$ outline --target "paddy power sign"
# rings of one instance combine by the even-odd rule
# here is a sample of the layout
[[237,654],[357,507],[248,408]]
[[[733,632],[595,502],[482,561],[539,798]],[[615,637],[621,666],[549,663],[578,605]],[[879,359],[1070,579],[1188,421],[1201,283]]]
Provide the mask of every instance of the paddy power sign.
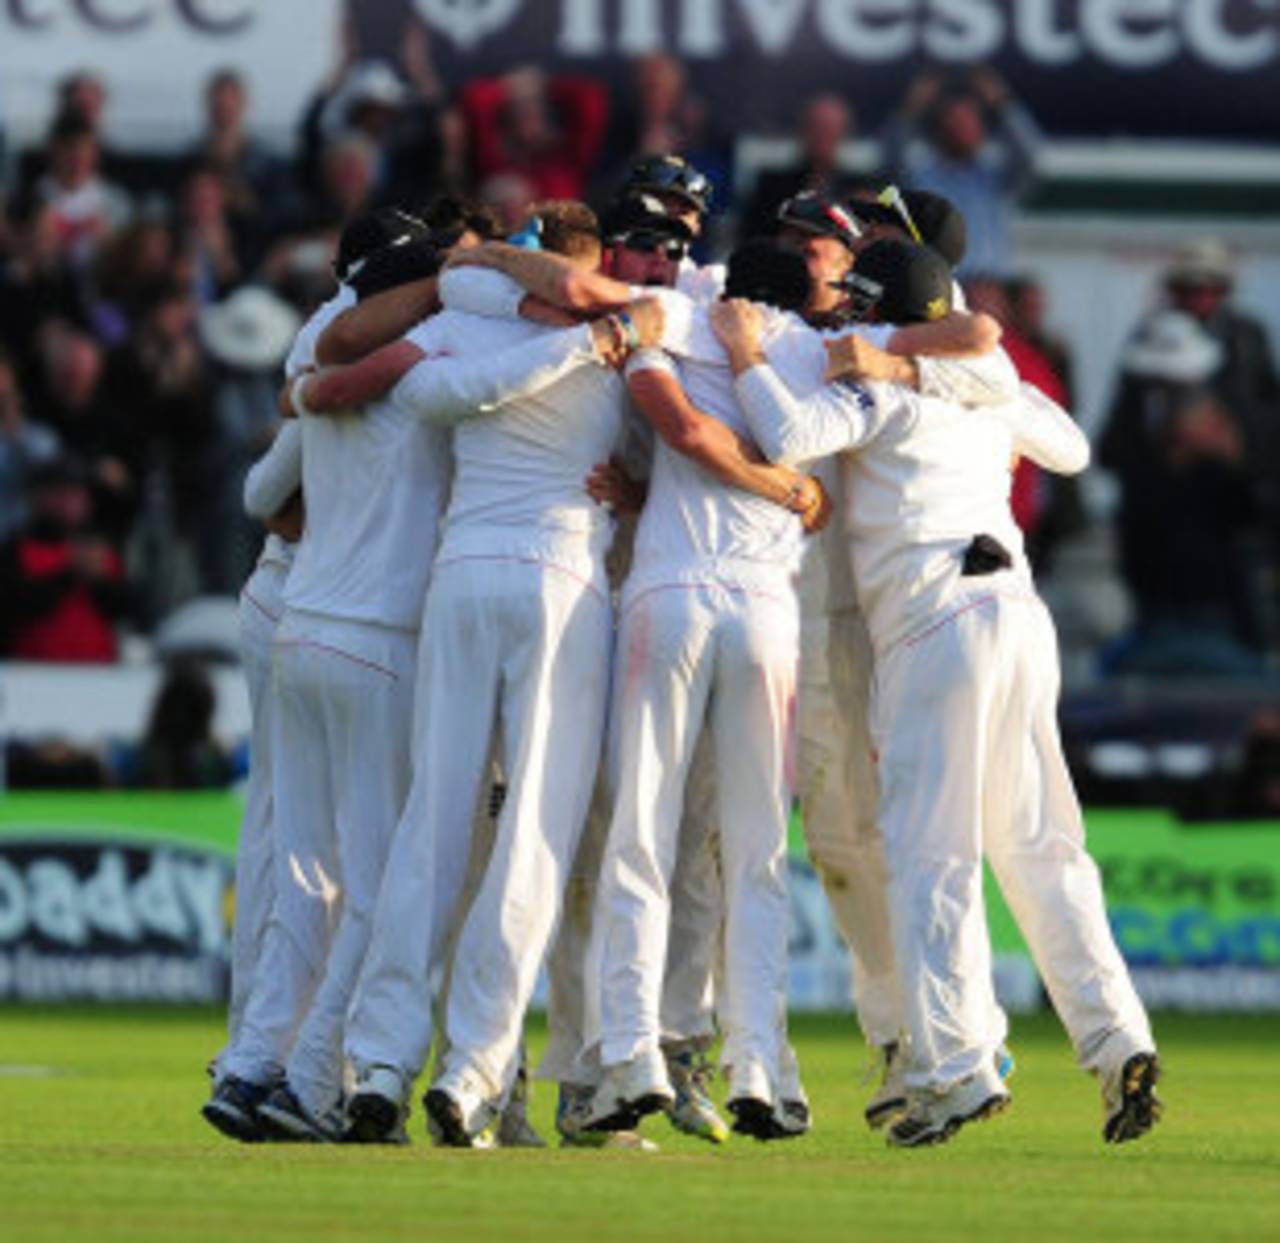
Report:
[[[74,794],[0,795],[0,1001],[211,1002],[226,996],[234,899],[234,845],[242,804],[231,794]],[[1181,826],[1163,811],[1092,811],[1088,817],[1089,845],[1102,870],[1113,931],[1144,998],[1153,1007],[1280,1011],[1280,823]],[[790,878],[792,909],[789,997],[796,1009],[841,1009],[850,1002],[848,958],[830,916],[818,879],[806,859],[798,823],[793,830]],[[988,905],[999,993],[1012,1010],[1043,1004],[1039,984],[1014,922],[988,877]]]
[[96,795],[0,796],[0,1000],[40,1002],[74,1001],[216,1002],[227,995],[233,875],[233,840],[240,813],[239,801],[230,796]]

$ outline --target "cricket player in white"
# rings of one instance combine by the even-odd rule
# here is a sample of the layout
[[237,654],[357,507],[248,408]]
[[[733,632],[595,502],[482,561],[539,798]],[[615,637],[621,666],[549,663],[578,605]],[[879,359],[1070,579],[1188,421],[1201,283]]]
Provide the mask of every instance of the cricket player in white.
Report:
[[[628,1127],[673,1097],[660,1047],[660,1002],[668,939],[669,885],[677,850],[686,776],[704,716],[709,714],[718,780],[720,848],[727,914],[722,1016],[727,1034],[721,1060],[731,1074],[730,1103],[737,1129],[769,1139],[778,1134],[773,1114],[785,1035],[785,967],[789,912],[785,878],[785,844],[790,802],[789,760],[798,620],[792,581],[804,539],[800,523],[775,505],[724,487],[663,442],[656,451],[649,494],[637,534],[635,560],[625,587],[611,741],[617,795],[597,901],[587,975],[590,1029],[606,1072],[593,1106],[592,1125],[604,1131]],[[685,307],[678,375],[690,404],[737,431],[743,431],[724,358],[699,309]],[[663,354],[645,353],[630,363],[632,394],[647,414],[670,393],[677,366]],[[798,364],[821,375],[826,354],[816,336]],[[795,265],[802,302],[808,279],[799,256],[768,249]],[[752,261],[749,247],[740,269],[745,276]]]
[[[565,876],[583,824],[602,731],[609,672],[610,615],[603,566],[610,521],[587,496],[582,482],[593,465],[608,458],[621,430],[622,383],[593,347],[600,330],[583,326],[581,364],[544,391],[512,401],[493,417],[461,423],[454,434],[455,479],[426,609],[415,728],[413,789],[401,819],[377,914],[377,929],[348,1027],[348,1051],[361,1076],[351,1114],[366,1113],[370,1139],[385,1131],[383,1101],[400,1101],[425,1061],[432,1033],[432,979],[465,872],[474,813],[488,767],[494,729],[501,723],[502,762],[508,785],[490,864],[459,936],[445,1018],[449,1052],[426,1106],[449,1143],[469,1146],[486,1126],[512,1078],[524,1012],[558,915]],[[519,320],[496,321],[445,311],[413,335],[423,349],[501,363],[515,346],[564,332]],[[585,209],[539,213],[549,236],[559,231],[592,266],[599,256]]]
[[[1058,661],[1051,618],[1037,596],[1008,505],[1010,455],[1023,452],[1047,469],[1073,474],[1088,464],[1088,443],[1067,415],[1029,387],[1020,403],[974,412],[891,388],[822,387],[806,393],[776,371],[754,310],[736,303],[717,319],[733,359],[737,395],[763,450],[777,461],[842,452],[853,572],[876,652],[872,728],[879,754],[882,827],[889,870],[894,944],[910,1042],[906,1074],[908,1109],[889,1129],[890,1142],[904,1147],[941,1142],[966,1122],[1001,1110],[1010,1098],[992,1062],[1005,1033],[993,995],[980,870],[986,854],[1025,936],[1083,1067],[1102,1079],[1107,1141],[1136,1139],[1159,1118],[1153,1088],[1159,1071],[1150,1026],[1109,930],[1098,871],[1084,848],[1083,824],[1057,733]],[[859,257],[852,279],[879,285],[882,312],[887,320],[922,319],[950,285],[944,263],[922,248],[882,241]]]
[[[854,591],[843,521],[838,517],[808,551],[799,580],[802,623],[797,725],[797,790],[807,846],[848,949],[858,1022],[880,1061],[881,1078],[864,1111],[869,1125],[879,1128],[906,1105],[902,1082],[903,1010],[893,953],[884,854],[878,822],[878,795],[868,714],[873,658],[867,627]],[[904,382],[926,394],[968,405],[1000,404],[1018,396],[1019,379],[1007,356],[994,346],[999,327],[987,317],[969,317],[958,334],[955,315],[925,325],[910,325],[893,334],[872,327],[884,350],[867,338],[868,329],[847,324],[848,296],[840,286],[858,252],[878,237],[910,236],[934,244],[953,267],[964,250],[964,218],[943,197],[912,193],[894,198],[898,209],[854,199],[844,208],[810,191],[784,203],[779,212],[780,235],[804,249],[813,285],[803,317],[833,340],[832,361],[859,377]],[[840,513],[844,510],[840,473],[829,462],[824,478]],[[963,309],[963,294],[953,281],[951,307]],[[1002,1046],[999,1064],[1007,1075],[1013,1060]]]
[[[282,732],[294,740],[292,762],[281,761],[276,800],[281,824],[281,852],[298,875],[293,887],[340,895],[340,918],[331,938],[321,938],[300,988],[282,991],[245,1018],[259,1077],[287,1050],[286,1083],[258,1108],[258,1115],[277,1131],[295,1138],[337,1138],[342,1026],[364,952],[387,849],[409,788],[413,679],[418,630],[447,482],[448,446],[444,432],[391,402],[380,402],[363,414],[303,421],[304,490],[311,500],[307,530],[285,593],[286,612],[277,636],[276,668]],[[425,389],[455,418],[501,400],[525,383],[545,350],[528,359],[518,355],[496,366],[442,359],[405,383]],[[323,374],[294,384],[295,405],[306,411],[309,384],[320,403],[329,380]],[[283,938],[275,939],[275,954],[287,959],[298,951]]]
[[[301,528],[288,541],[274,530],[268,534],[257,566],[242,590],[240,605],[241,654],[251,700],[251,765],[244,815],[237,844],[236,909],[232,949],[232,990],[228,1020],[228,1045],[219,1058],[214,1094],[201,1110],[206,1119],[229,1135],[247,1141],[262,1137],[256,1111],[276,1078],[276,1071],[237,1057],[244,1015],[255,992],[264,1000],[282,987],[279,976],[268,980],[259,967],[272,924],[294,951],[273,965],[288,978],[283,991],[301,988],[310,971],[308,946],[322,942],[330,915],[327,895],[286,884],[277,904],[280,859],[276,850],[277,820],[273,795],[277,749],[292,747],[290,738],[277,738],[272,652],[277,628],[284,610],[283,593]],[[245,510],[266,523],[273,521],[302,485],[301,428],[287,422],[264,457],[250,470],[245,483]],[[289,382],[314,365],[315,344],[324,327],[356,300],[355,291],[341,283],[336,294],[314,312],[299,332],[283,369]]]

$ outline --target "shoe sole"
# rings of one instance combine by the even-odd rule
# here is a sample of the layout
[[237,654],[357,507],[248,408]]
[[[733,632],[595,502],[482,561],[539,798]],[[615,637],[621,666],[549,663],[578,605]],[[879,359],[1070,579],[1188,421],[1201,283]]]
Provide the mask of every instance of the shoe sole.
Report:
[[772,1106],[759,1098],[743,1097],[728,1102],[727,1108],[734,1115],[733,1132],[764,1142],[798,1137],[800,1133],[786,1129],[778,1123]]
[[256,1116],[217,1101],[208,1101],[201,1107],[201,1116],[212,1126],[224,1135],[243,1143],[257,1143],[263,1140],[262,1127]]
[[864,1118],[868,1127],[874,1131],[881,1130],[891,1122],[895,1116],[906,1109],[907,1103],[905,1096],[887,1100],[873,1106],[868,1106],[864,1112]]
[[370,1092],[356,1095],[351,1099],[348,1109],[349,1125],[343,1137],[345,1143],[386,1144],[398,1142],[394,1137],[400,1120],[400,1108],[397,1103],[379,1094]]
[[597,1133],[602,1132],[609,1133],[636,1130],[643,1118],[656,1113],[665,1111],[672,1102],[670,1098],[660,1093],[649,1093],[629,1101],[619,1101],[613,1113],[586,1123],[583,1128],[584,1132]]
[[994,1094],[968,1114],[949,1118],[941,1129],[922,1133],[919,1137],[907,1139],[897,1138],[891,1127],[887,1139],[888,1144],[893,1147],[909,1148],[935,1146],[949,1141],[963,1126],[973,1122],[985,1121],[1007,1110],[1013,1102],[1010,1094]]
[[1127,1060],[1122,1071],[1122,1101],[1120,1110],[1107,1121],[1104,1130],[1104,1140],[1108,1143],[1123,1143],[1137,1139],[1152,1129],[1161,1117],[1163,1106],[1153,1091],[1160,1076],[1160,1068],[1157,1056],[1150,1054],[1137,1054]]
[[258,1114],[266,1140],[276,1142],[327,1143],[334,1142],[332,1137],[323,1133],[307,1120],[268,1104],[264,1104],[258,1108]]

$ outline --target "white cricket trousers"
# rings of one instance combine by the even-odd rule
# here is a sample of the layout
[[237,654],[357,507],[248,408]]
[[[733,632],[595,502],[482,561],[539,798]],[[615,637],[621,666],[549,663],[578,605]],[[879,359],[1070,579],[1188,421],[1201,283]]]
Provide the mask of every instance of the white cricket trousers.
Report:
[[288,572],[287,565],[273,561],[260,563],[243,586],[238,612],[241,662],[247,685],[250,709],[250,764],[245,793],[245,806],[238,836],[235,881],[235,912],[231,950],[231,984],[228,1014],[228,1048],[236,1043],[246,1005],[254,985],[255,973],[274,899],[273,865],[271,736],[275,702],[272,680],[272,644],[283,607],[281,595]]
[[347,1051],[359,1071],[378,1064],[395,1067],[411,1083],[425,1064],[432,1034],[432,995],[448,932],[465,880],[477,800],[487,789],[492,731],[500,724],[507,789],[488,866],[458,935],[444,1017],[446,1070],[479,1075],[494,1100],[504,1093],[515,1067],[524,1014],[561,909],[562,896],[586,815],[598,764],[609,683],[611,613],[607,598],[594,582],[551,564],[495,557],[437,561],[428,595],[419,678],[422,693],[415,714],[415,781],[396,835],[377,912],[375,935],[349,1024]]
[[[670,883],[671,921],[660,1017],[663,1042],[709,1047],[715,1039],[715,976],[721,955],[723,902],[715,831],[715,774],[709,735],[704,728],[696,749],[687,784],[676,864]],[[548,960],[547,1044],[536,1074],[539,1078],[563,1083],[592,1084],[598,1077],[598,1067],[587,1056],[587,960],[600,875],[613,807],[613,783],[605,769],[616,771],[616,761],[608,761],[601,769],[565,893],[563,915]]]
[[[388,848],[409,788],[413,682],[417,632],[286,611],[277,632],[274,655],[277,708],[275,744],[276,904],[263,953],[261,972],[266,987],[256,990],[245,1013],[243,1043],[248,1078],[259,1080],[283,1064],[289,1083],[307,1108],[322,1114],[336,1103],[341,1093],[343,1023],[367,948]],[[299,931],[315,929],[317,908],[329,912],[318,943],[299,939]]]
[[910,1039],[907,1086],[943,1090],[989,1063],[1004,1035],[1003,1017],[994,1002],[981,870],[985,852],[1084,1068],[1096,1071],[1118,1065],[1134,1052],[1154,1048],[1147,1019],[1109,929],[1099,872],[1085,849],[1082,814],[1063,758],[1056,718],[1060,676],[1055,632],[1047,609],[1027,587],[969,586],[965,579],[945,611],[927,627],[878,655],[871,721],[880,756],[881,816],[889,874],[895,947]]
[[771,595],[712,584],[640,584],[625,602],[619,640],[611,743],[618,765],[616,801],[601,877],[588,964],[589,1032],[605,1067],[659,1052],[661,1009],[671,914],[670,886],[677,859],[687,776],[704,717],[709,718],[716,771],[720,860],[725,902],[725,960],[720,1012],[727,1033],[721,1062],[740,1071],[762,1071],[775,1089],[785,1031],[785,992],[789,907],[786,880],[786,832],[791,793],[791,750],[798,635],[797,607],[785,577]]
[[874,657],[864,618],[856,608],[802,619],[798,709],[797,787],[807,847],[828,898],[838,928],[850,950],[853,991],[859,1021],[868,1043],[882,1047],[902,1036],[903,1006],[893,947],[886,864],[879,822],[879,795],[869,718],[869,703]]

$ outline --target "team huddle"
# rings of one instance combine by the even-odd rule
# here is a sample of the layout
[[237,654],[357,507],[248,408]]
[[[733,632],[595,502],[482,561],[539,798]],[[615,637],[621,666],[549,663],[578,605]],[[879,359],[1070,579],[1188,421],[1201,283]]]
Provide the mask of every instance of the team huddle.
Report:
[[712,1098],[709,1051],[718,1037],[732,1131],[767,1141],[804,1135],[812,1115],[786,1025],[788,819],[794,801],[852,962],[858,1017],[882,1070],[865,1118],[897,1147],[933,1144],[1009,1105],[1007,1023],[995,996],[981,884],[989,861],[1084,1067],[1101,1081],[1106,1141],[1136,1139],[1159,1119],[1155,1040],[1112,936],[1057,731],[1057,637],[1033,582],[1009,503],[1012,464],[1022,455],[1059,474],[1084,470],[1089,445],[1068,415],[1014,373],[993,320],[966,312],[951,272],[964,250],[964,220],[944,198],[910,191],[840,202],[806,191],[781,206],[776,237],[744,243],[722,267],[688,258],[708,210],[709,183],[678,157],[637,163],[601,221],[583,203],[542,202],[505,242],[468,204],[440,202],[423,218],[384,209],[347,226],[334,265],[340,289],[303,327],[286,365],[285,425],[246,483],[246,508],[272,532],[241,598],[242,637],[253,712],[252,771],[239,851],[229,1030],[203,1116],[235,1139],[404,1143],[412,1084],[435,1057],[423,1105],[432,1139],[448,1146],[541,1145],[528,1119],[523,1023],[544,966],[549,1042],[536,1074],[559,1085],[556,1125],[564,1144],[652,1147],[637,1129],[650,1113],[717,1144],[730,1134]]

